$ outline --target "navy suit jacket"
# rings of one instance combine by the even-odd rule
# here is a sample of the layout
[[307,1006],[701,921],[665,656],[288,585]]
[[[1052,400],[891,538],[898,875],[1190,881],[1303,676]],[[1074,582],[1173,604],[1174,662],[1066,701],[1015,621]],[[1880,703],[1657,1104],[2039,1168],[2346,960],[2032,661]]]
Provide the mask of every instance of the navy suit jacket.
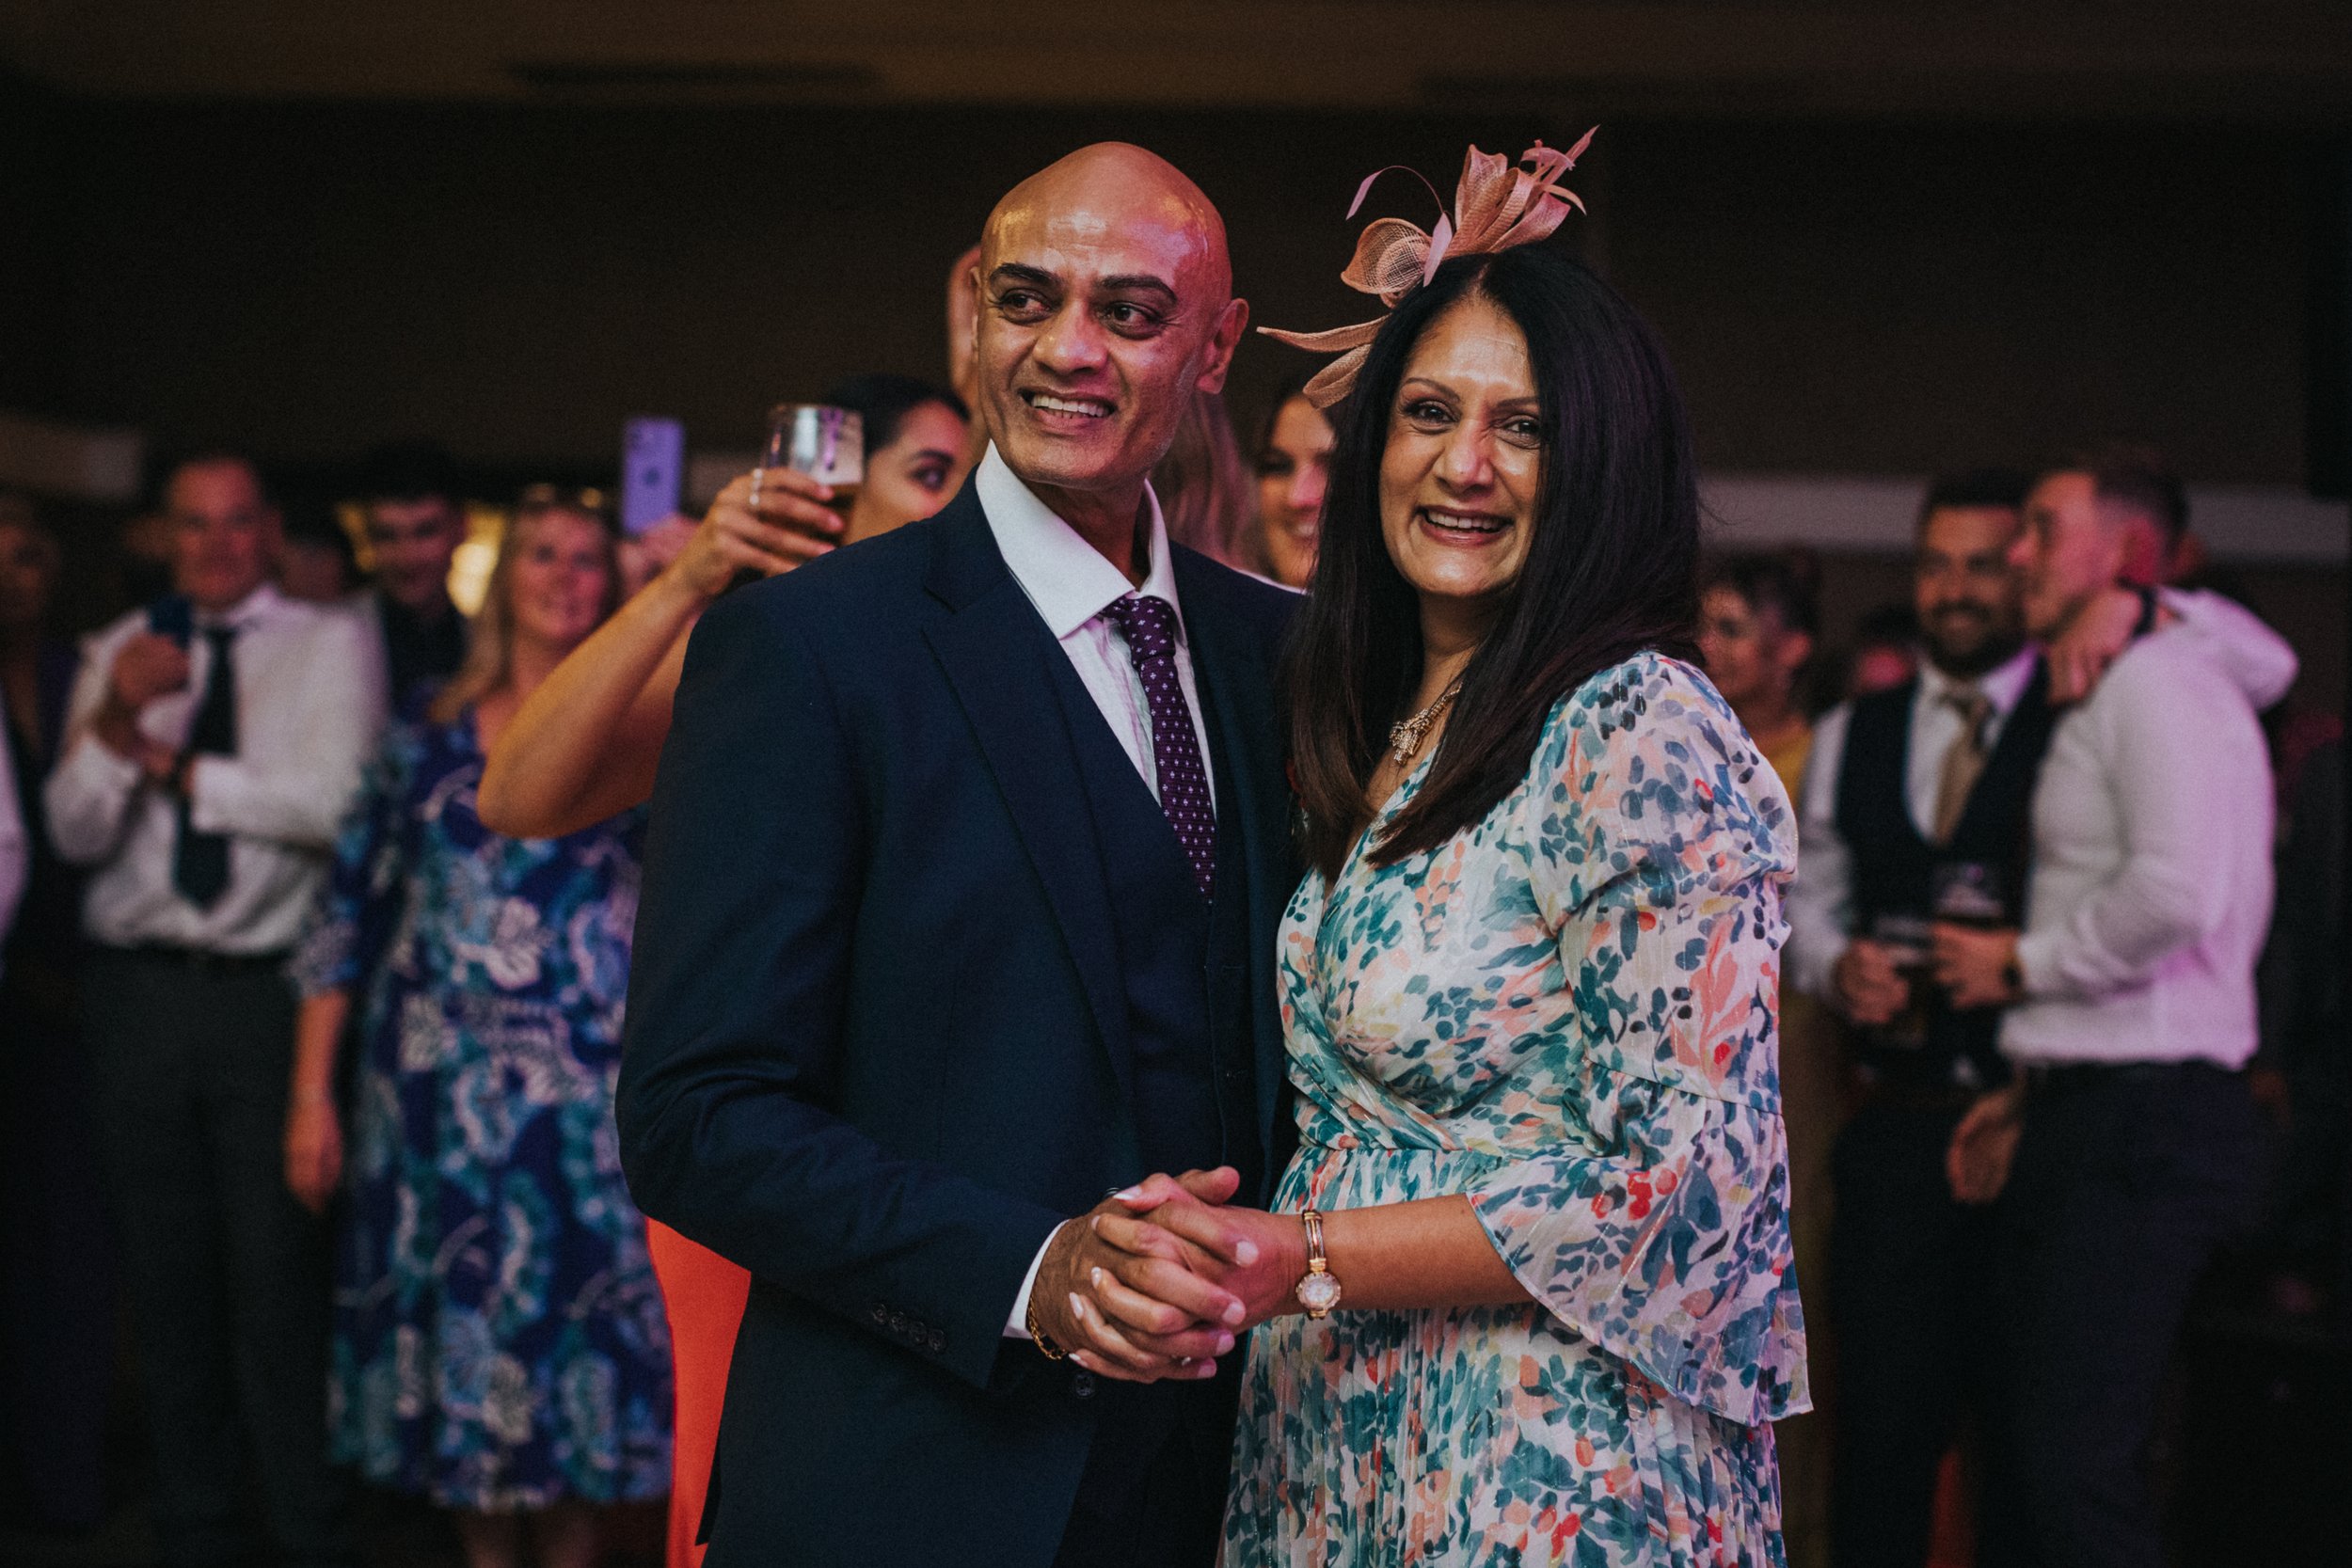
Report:
[[[970,486],[941,515],[722,598],[693,634],[655,795],[618,1097],[622,1159],[643,1211],[751,1270],[755,1284],[735,1354],[711,1493],[711,1564],[928,1560],[1043,1565],[1057,1546],[1092,1433],[1091,1383],[1002,1333],[1030,1260],[1055,1227],[1140,1175],[1128,1088],[1127,1016],[1100,858],[1051,661],[1067,659],[1004,562]],[[1296,880],[1271,685],[1278,643],[1295,597],[1178,548],[1173,562],[1191,654],[1223,762],[1216,800],[1243,834],[1259,1132],[1273,1172],[1283,1064],[1273,974],[1279,912]]]

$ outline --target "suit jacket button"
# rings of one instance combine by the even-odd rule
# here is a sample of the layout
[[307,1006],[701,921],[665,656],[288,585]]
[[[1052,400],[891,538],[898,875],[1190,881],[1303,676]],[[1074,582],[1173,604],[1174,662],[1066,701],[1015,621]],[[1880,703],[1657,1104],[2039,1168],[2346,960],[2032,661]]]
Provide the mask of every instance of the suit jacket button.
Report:
[[929,1349],[935,1354],[943,1353],[946,1342],[946,1337],[943,1331],[933,1328],[929,1331],[927,1341]]
[[872,1321],[878,1325],[887,1325],[889,1319],[889,1311],[885,1304],[877,1300],[871,1306],[869,1310]]
[[895,1312],[890,1315],[888,1325],[892,1333],[903,1337],[908,1333],[908,1319],[903,1312]]
[[1093,1375],[1082,1370],[1073,1374],[1072,1384],[1073,1392],[1079,1399],[1090,1398],[1096,1389]]

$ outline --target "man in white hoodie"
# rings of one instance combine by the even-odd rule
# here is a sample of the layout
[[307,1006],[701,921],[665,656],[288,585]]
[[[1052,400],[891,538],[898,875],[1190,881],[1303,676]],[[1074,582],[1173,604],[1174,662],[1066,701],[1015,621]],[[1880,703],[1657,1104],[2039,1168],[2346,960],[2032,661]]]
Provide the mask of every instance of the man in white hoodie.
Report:
[[[2056,727],[2033,798],[2031,874],[2024,929],[1936,928],[1936,972],[1959,1006],[2006,1006],[2000,1047],[2018,1075],[1970,1110],[1954,1136],[1949,1162],[1953,1192],[1964,1202],[1994,1202],[1996,1361],[2007,1380],[1995,1430],[1983,1561],[2087,1568],[2163,1561],[2161,1533],[2143,1468],[2160,1384],[2194,1284],[2219,1243],[2247,1217],[2256,1184],[2256,1118],[2242,1071],[2256,1044],[2255,964],[2271,913],[2273,792],[2264,740],[2247,697],[2150,593],[2139,635]],[[2025,575],[2027,629],[2049,642],[2109,602],[2145,520],[2180,509],[2178,483],[2140,452],[2097,453],[2045,474],[2029,496],[2012,559]]]

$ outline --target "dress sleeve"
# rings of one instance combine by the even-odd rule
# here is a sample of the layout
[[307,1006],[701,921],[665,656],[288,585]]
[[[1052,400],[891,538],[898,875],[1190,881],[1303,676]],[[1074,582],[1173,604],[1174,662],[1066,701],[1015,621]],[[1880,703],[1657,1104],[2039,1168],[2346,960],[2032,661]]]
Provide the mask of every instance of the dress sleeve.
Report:
[[405,822],[420,746],[415,727],[397,723],[389,730],[336,836],[332,867],[289,967],[302,996],[358,989],[398,914],[405,850]]
[[1552,1048],[1566,1148],[1503,1168],[1472,1199],[1496,1249],[1535,1299],[1569,1328],[1628,1362],[1678,1398],[1747,1424],[1808,1409],[1803,1330],[1788,1228],[1788,1175],[1776,1064],[1782,889],[1794,861],[1788,800],[1713,689],[1684,666],[1650,657],[1597,676],[1556,711],[1536,753],[1537,784],[1526,793],[1532,887],[1574,1003]]

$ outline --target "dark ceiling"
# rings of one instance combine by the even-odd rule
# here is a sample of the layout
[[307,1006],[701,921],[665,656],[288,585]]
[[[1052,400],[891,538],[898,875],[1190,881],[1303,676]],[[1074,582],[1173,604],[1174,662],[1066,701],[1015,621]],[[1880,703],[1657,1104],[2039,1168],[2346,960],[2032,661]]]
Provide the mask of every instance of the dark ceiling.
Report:
[[2343,0],[2160,0],[1997,4],[1708,0],[1589,6],[1540,0],[1171,0],[1024,6],[910,0],[819,5],[725,0],[414,0],[403,5],[308,0],[0,0],[0,59],[22,75],[74,94],[167,99],[299,98],[666,103],[755,103],[1561,111],[1600,117],[2203,119],[2320,125],[2352,123],[2352,8]]

